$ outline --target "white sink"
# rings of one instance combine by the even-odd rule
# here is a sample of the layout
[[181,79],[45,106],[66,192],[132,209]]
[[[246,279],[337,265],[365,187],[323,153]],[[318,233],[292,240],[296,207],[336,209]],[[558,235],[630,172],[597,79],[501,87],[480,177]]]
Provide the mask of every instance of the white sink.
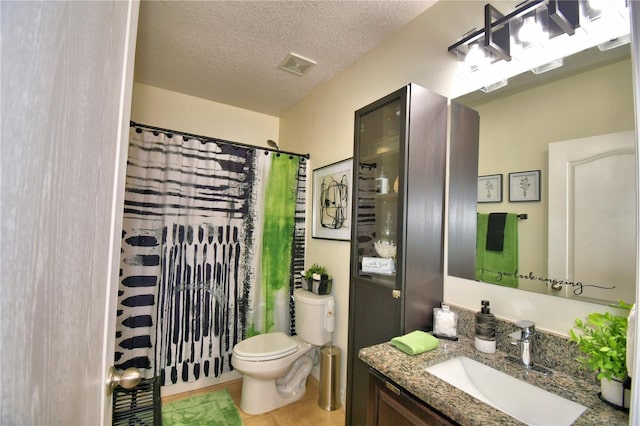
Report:
[[529,425],[570,425],[586,410],[584,406],[556,395],[466,357],[457,357],[426,368],[426,371],[434,375],[487,404]]

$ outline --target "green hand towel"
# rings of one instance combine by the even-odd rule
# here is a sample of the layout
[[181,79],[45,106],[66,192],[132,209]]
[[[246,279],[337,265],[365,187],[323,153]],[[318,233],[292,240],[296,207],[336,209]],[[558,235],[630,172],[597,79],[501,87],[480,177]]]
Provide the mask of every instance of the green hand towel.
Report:
[[417,330],[407,334],[393,338],[390,343],[407,354],[411,355],[415,355],[432,350],[438,347],[439,343],[437,338],[425,332]]
[[488,214],[478,214],[478,231],[476,245],[476,280],[516,288],[518,287],[518,279],[515,274],[518,270],[518,242],[517,215],[512,213],[508,213],[506,219],[503,251],[499,252],[486,250],[486,238],[488,222]]

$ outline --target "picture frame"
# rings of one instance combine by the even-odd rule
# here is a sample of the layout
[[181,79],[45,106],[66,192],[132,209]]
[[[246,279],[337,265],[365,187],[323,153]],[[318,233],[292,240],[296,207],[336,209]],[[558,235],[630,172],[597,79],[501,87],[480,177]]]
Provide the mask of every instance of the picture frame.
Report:
[[509,173],[509,202],[520,202],[541,201],[541,196],[540,181],[541,171],[539,170],[533,170],[527,171]]
[[492,175],[488,175],[478,176],[477,201],[479,203],[498,203],[503,201],[503,191],[502,193],[503,184],[502,180],[504,175],[500,174],[494,174]]
[[353,157],[328,165],[313,170],[312,209],[312,238],[348,241],[351,236],[351,225],[353,180]]

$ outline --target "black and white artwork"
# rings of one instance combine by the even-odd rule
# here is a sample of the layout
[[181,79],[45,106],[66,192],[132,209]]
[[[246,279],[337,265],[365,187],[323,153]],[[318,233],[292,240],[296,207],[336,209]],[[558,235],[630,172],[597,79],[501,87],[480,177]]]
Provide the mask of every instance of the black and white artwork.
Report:
[[348,159],[323,167],[313,170],[313,218],[312,237],[316,238],[340,240],[349,240],[351,231],[351,203],[353,159]]
[[528,171],[509,173],[509,201],[514,202],[541,201],[540,178],[540,170],[531,170],[533,171]]
[[478,176],[477,199],[478,203],[497,203],[502,202],[502,174],[495,174],[491,175]]

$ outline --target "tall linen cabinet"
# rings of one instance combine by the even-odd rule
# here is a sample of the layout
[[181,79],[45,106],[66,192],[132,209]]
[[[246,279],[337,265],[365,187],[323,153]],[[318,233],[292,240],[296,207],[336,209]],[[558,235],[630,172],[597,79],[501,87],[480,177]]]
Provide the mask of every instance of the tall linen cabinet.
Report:
[[433,308],[439,306],[443,296],[443,214],[445,179],[445,155],[447,124],[447,99],[415,84],[410,84],[355,112],[353,200],[347,369],[346,424],[355,426],[366,425],[368,385],[368,366],[357,357],[361,348],[388,341],[393,337],[419,329],[432,330]]

